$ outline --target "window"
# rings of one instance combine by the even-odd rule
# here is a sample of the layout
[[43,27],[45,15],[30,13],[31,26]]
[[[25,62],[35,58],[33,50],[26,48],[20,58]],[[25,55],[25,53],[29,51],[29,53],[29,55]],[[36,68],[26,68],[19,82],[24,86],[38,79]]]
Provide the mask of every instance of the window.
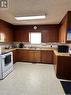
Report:
[[41,42],[41,32],[36,32],[38,33],[33,32],[30,32],[29,35],[29,40],[31,44],[40,44]]

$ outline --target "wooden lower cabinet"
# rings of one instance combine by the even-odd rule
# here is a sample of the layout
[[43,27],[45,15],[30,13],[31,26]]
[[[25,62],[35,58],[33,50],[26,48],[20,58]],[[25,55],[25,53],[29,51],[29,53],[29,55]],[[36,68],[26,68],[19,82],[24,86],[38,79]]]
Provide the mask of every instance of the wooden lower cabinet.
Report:
[[18,49],[17,52],[18,55],[16,56],[18,56],[17,59],[19,61],[34,62],[40,62],[40,57],[41,59],[40,55],[41,57],[40,51],[34,50],[28,50]]
[[41,62],[41,51],[39,50],[30,50],[29,53],[29,61],[32,62]]
[[40,62],[40,57],[41,59],[40,55],[41,57],[40,51],[34,50],[27,50],[19,49],[17,50],[18,56],[18,61],[22,61],[31,62]]
[[44,63],[53,63],[53,51],[51,50],[52,51],[48,50],[42,50],[41,53],[41,62]]
[[29,61],[29,51],[28,50],[18,49],[17,52],[18,56],[17,54],[18,58],[17,56],[19,62],[24,61]]
[[54,60],[54,65],[55,63],[54,67],[55,65],[55,70],[57,78],[62,79],[71,80],[71,57],[69,56],[56,56]]
[[22,49],[18,49],[14,51],[13,50],[13,54],[14,58],[13,56],[14,62],[19,62],[23,61],[30,62],[34,62],[37,63],[35,62],[44,63],[53,63],[53,51],[51,50],[52,51],[46,50],[26,50]]
[[17,50],[13,50],[13,63],[17,62]]

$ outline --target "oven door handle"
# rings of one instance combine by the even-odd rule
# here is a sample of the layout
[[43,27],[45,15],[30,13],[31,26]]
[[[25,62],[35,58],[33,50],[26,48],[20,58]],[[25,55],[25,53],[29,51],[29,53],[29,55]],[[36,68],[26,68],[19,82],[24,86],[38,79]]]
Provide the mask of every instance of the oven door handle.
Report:
[[3,59],[5,59],[5,56],[0,57]]

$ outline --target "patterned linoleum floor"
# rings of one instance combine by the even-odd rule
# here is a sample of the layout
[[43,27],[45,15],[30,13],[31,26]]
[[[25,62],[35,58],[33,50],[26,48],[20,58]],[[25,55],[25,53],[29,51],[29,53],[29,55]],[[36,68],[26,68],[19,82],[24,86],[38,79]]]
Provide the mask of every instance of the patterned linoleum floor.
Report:
[[54,69],[53,65],[43,64],[38,64],[26,63],[22,62],[18,62],[14,64],[14,68],[13,72],[10,73],[4,80],[0,80],[0,95],[64,95],[64,92],[60,83],[58,79],[56,78]]

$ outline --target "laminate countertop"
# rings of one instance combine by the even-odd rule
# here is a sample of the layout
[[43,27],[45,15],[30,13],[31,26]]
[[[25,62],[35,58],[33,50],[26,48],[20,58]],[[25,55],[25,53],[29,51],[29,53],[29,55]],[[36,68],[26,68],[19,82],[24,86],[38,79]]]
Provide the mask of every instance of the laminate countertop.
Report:
[[70,56],[70,54],[68,53],[60,53],[56,50],[58,49],[50,48],[12,48],[10,49],[3,49],[2,53],[5,53],[16,50],[21,50],[19,49],[24,50],[37,50],[37,51],[39,50],[44,51],[42,50],[46,51],[45,50],[51,51],[52,50],[56,56]]
[[58,56],[70,56],[70,54],[68,53],[61,53],[56,50],[53,50],[55,55]]
[[4,54],[8,52],[11,52],[17,49],[15,48],[11,48],[13,49],[2,49],[1,54]]

